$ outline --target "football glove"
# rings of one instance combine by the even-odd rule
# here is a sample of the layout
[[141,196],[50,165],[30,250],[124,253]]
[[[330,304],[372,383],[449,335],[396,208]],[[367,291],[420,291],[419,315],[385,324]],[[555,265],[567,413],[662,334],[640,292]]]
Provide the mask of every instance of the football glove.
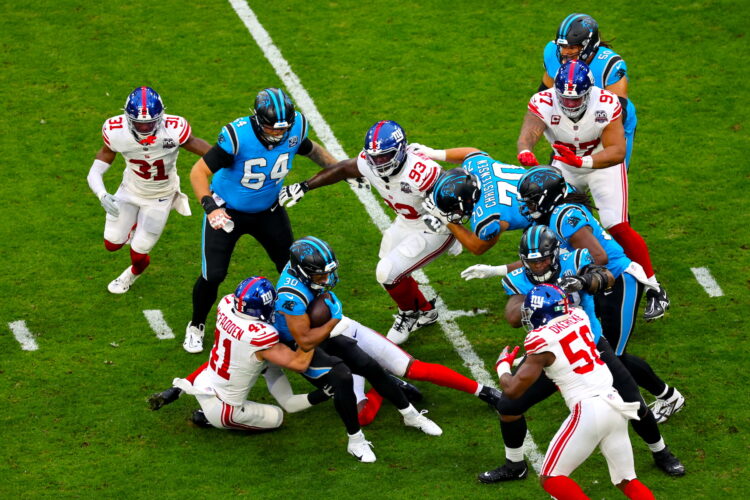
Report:
[[279,203],[285,207],[290,207],[296,204],[309,190],[309,186],[306,180],[302,182],[283,187],[279,194]]
[[525,151],[520,152],[517,157],[519,161],[522,166],[535,166],[539,165],[534,153],[528,150],[523,150]]
[[575,167],[578,168],[593,168],[593,158],[590,156],[581,157],[576,155],[575,152],[568,147],[562,144],[554,144],[553,147],[560,156],[556,155],[552,158],[554,159]]
[[513,351],[509,353],[509,348],[507,345],[500,354],[496,363],[495,367],[497,373],[499,377],[506,373],[510,374],[513,363],[517,354],[519,350],[519,346],[516,346]]
[[331,313],[332,318],[340,320],[343,316],[343,307],[341,302],[333,292],[328,292],[331,298],[326,298],[325,302],[328,306]]
[[470,267],[461,272],[461,277],[468,281],[469,280],[477,278],[481,279],[495,277],[503,277],[507,275],[508,271],[506,265],[497,266],[493,266],[481,264],[470,266]]
[[580,291],[588,287],[585,279],[581,276],[565,276],[558,279],[557,286],[562,289],[567,293],[572,293]]
[[353,189],[363,189],[369,191],[371,187],[370,183],[368,179],[364,177],[358,177],[354,178],[350,178],[346,179],[346,180],[350,185]]
[[423,209],[430,215],[439,221],[444,225],[446,225],[450,222],[448,214],[439,209],[435,204],[431,196],[427,196],[422,205]]
[[214,210],[211,214],[207,216],[209,223],[212,228],[216,230],[223,229],[227,232],[231,232],[235,224],[227,214],[223,208],[217,209],[219,210]]
[[436,150],[432,148],[422,145],[418,143],[410,143],[411,152],[417,154],[421,154],[433,160],[440,161],[446,161],[446,150]]
[[100,202],[106,213],[114,217],[119,217],[119,209],[118,204],[116,198],[112,195],[105,192],[100,198]]

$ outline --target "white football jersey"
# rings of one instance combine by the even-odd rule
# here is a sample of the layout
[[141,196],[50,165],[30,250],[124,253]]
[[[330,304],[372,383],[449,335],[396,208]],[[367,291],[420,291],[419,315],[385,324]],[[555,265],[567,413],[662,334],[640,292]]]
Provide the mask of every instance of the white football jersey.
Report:
[[139,143],[129,129],[126,114],[109,118],[102,127],[102,134],[104,142],[109,149],[122,155],[126,164],[123,176],[123,185],[134,194],[144,198],[161,198],[173,195],[179,189],[179,180],[176,169],[176,163],[180,147],[191,137],[191,127],[185,118],[174,115],[164,115],[162,122],[158,127],[154,139],[149,138]]
[[556,318],[549,323],[529,332],[525,339],[524,346],[527,354],[554,353],[556,360],[549,366],[544,368],[547,375],[558,387],[568,407],[572,410],[578,401],[591,397],[606,394],[612,391],[613,378],[607,366],[601,359],[594,343],[588,316],[582,309],[573,308],[570,314]]
[[422,206],[428,190],[435,184],[442,170],[438,164],[424,155],[412,152],[412,148],[408,145],[405,163],[400,172],[387,178],[387,182],[372,170],[367,162],[364,151],[361,152],[357,160],[357,165],[361,175],[367,178],[389,207],[395,211],[397,215],[408,221],[419,222],[420,226],[425,226],[418,220],[426,213]]
[[[529,101],[528,110],[543,120],[547,127],[543,133],[551,144],[565,144],[579,156],[589,156],[602,150],[601,137],[603,129],[611,122],[621,117],[622,109],[618,97],[608,91],[595,86],[591,87],[587,109],[578,121],[574,122],[564,114],[555,91],[551,89],[536,93]],[[561,168],[574,168],[554,159],[551,165]]]
[[216,394],[222,401],[233,406],[242,405],[267,362],[258,360],[255,353],[270,348],[279,342],[279,335],[275,327],[263,321],[240,317],[234,312],[232,294],[222,298],[217,309],[215,340],[206,370],[210,375],[210,383]]

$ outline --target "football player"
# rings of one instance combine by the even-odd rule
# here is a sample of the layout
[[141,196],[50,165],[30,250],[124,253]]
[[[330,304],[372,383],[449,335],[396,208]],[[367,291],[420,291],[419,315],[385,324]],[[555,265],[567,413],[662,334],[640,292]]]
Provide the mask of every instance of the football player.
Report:
[[589,499],[570,476],[591,454],[598,445],[607,462],[612,482],[630,499],[654,500],[653,493],[636,477],[632,449],[627,430],[627,420],[637,419],[638,402],[626,403],[613,386],[613,376],[596,349],[588,316],[582,309],[570,308],[566,294],[561,288],[546,284],[535,286],[525,297],[522,310],[523,322],[528,332],[524,342],[525,360],[513,375],[511,369],[519,348],[515,347],[511,353],[507,346],[499,357],[496,368],[504,395],[512,399],[522,397],[528,388],[544,373],[558,388],[571,412],[552,440],[545,456],[540,475],[540,482],[545,491],[555,498],[574,500]]
[[277,293],[269,279],[255,276],[242,281],[233,293],[222,298],[217,309],[215,341],[208,361],[186,378],[175,378],[172,387],[149,398],[150,409],[155,410],[174,401],[183,393],[194,395],[202,408],[193,413],[192,419],[198,426],[247,431],[265,431],[279,428],[283,421],[283,410],[277,406],[253,402],[246,399],[261,373],[265,375],[269,391],[288,412],[300,411],[328,398],[323,394],[293,395],[288,381],[277,366],[300,372],[308,369],[314,353],[300,350],[293,351],[279,341],[279,333],[273,325]]
[[[613,287],[615,279],[610,271],[604,267],[596,265],[588,249],[576,249],[560,255],[560,241],[546,225],[536,225],[527,229],[522,236],[519,247],[519,255],[522,267],[511,272],[501,281],[509,299],[505,307],[505,318],[514,329],[522,326],[521,307],[526,296],[536,285],[558,283],[569,290],[571,302],[585,311],[590,318],[592,335],[596,345],[614,377],[614,385],[626,401],[638,403],[640,420],[632,421],[633,428],[650,448],[657,466],[668,474],[676,476],[684,474],[684,467],[665,445],[657,426],[658,414],[650,412],[642,398],[635,380],[615,355],[607,340],[602,334],[602,326],[596,316],[594,296]],[[488,483],[526,478],[528,468],[523,458],[522,448],[527,429],[524,413],[533,406],[556,392],[556,386],[543,375],[521,397],[513,400],[503,396],[496,406],[501,415],[500,422],[503,440],[505,444],[506,462],[499,468],[479,474],[479,481]],[[655,375],[645,361],[628,353],[625,356],[652,373],[661,383],[661,390],[666,393],[671,391],[679,395],[675,389],[669,387]]]
[[281,191],[279,199],[282,205],[291,206],[298,202],[307,191],[348,179],[363,177],[378,191],[384,201],[396,214],[396,218],[383,235],[379,252],[379,261],[376,268],[376,278],[396,303],[399,311],[387,335],[388,339],[397,344],[403,344],[412,332],[421,327],[438,322],[438,312],[434,305],[435,299],[429,301],[425,298],[412,274],[446,252],[456,255],[461,252],[461,245],[446,227],[434,229],[426,228],[421,218],[426,213],[422,203],[441,175],[441,167],[425,155],[417,153],[408,144],[406,134],[401,126],[395,122],[386,120],[375,123],[365,135],[364,148],[357,157],[341,161],[335,168],[320,172],[306,181],[286,187]]
[[[294,349],[314,352],[310,368],[301,374],[317,388],[332,387],[335,406],[347,430],[349,439],[347,451],[360,461],[373,463],[376,459],[370,442],[366,441],[358,420],[356,399],[353,391],[352,372],[366,378],[380,394],[393,403],[402,415],[405,426],[414,427],[429,435],[441,435],[443,430],[412,406],[393,377],[389,376],[375,360],[359,347],[356,340],[341,334],[348,328],[349,322],[344,318],[341,303],[332,291],[338,281],[338,260],[329,245],[316,237],[308,236],[294,242],[289,250],[290,258],[279,279],[279,300],[276,305],[276,325],[283,343]],[[325,301],[331,311],[331,318],[323,325],[312,327],[307,310],[309,305],[322,292],[330,295]]]
[[[149,253],[160,238],[172,208],[185,217],[191,214],[187,198],[180,190],[180,181],[175,164],[181,147],[200,156],[211,148],[207,142],[192,135],[190,124],[184,117],[165,114],[162,99],[153,88],[144,86],[135,89],[127,96],[123,114],[112,117],[105,121],[102,128],[103,145],[97,153],[87,177],[88,185],[100,201],[106,213],[103,244],[108,251],[116,251],[129,243],[131,263],[118,277],[109,283],[108,290],[115,294],[125,294],[151,263]],[[111,166],[119,152],[126,162],[122,182],[114,195],[108,192],[103,181],[103,175]]]
[[601,217],[602,223],[631,259],[641,264],[650,282],[644,319],[650,321],[662,317],[669,306],[669,298],[656,279],[647,246],[643,238],[630,226],[628,208],[628,184],[625,160],[626,143],[622,121],[622,107],[616,95],[595,85],[592,73],[584,62],[574,59],[563,64],[557,72],[553,91],[542,91],[531,97],[517,144],[519,158],[524,166],[539,165],[531,152],[543,133],[555,150],[552,165],[560,169],[568,182],[582,192],[590,192]]
[[196,353],[203,351],[204,323],[217,297],[218,289],[226,276],[234,247],[241,235],[250,234],[261,244],[280,273],[288,259],[288,251],[294,239],[287,211],[276,202],[284,179],[292,168],[295,154],[306,156],[323,168],[337,163],[327,150],[308,138],[308,126],[305,117],[295,109],[293,103],[283,90],[269,87],[259,92],[255,100],[253,115],[239,118],[223,127],[215,145],[193,166],[190,177],[193,188],[206,213],[203,223],[201,273],[195,283],[192,294],[193,308],[191,321],[187,325],[183,347],[187,352]]

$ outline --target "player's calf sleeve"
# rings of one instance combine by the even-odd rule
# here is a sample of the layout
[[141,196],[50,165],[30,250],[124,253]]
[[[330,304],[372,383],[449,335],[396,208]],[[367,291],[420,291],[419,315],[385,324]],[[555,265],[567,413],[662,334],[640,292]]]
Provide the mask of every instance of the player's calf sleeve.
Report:
[[652,445],[659,442],[662,438],[655,419],[652,412],[644,405],[639,409],[638,413],[640,420],[630,420],[633,429],[647,445]]
[[647,245],[641,236],[630,226],[629,222],[624,222],[608,228],[608,231],[615,240],[622,246],[625,253],[629,258],[642,266],[648,278],[652,277],[654,273]]
[[642,483],[637,479],[633,479],[627,483],[623,489],[624,494],[631,500],[655,500],[653,493]]
[[443,365],[423,362],[415,358],[410,365],[405,375],[406,377],[411,379],[430,382],[445,387],[451,388],[474,395],[477,391],[478,383],[466,377]]
[[220,282],[209,282],[200,276],[195,283],[192,296],[193,308],[191,323],[195,325],[205,324],[207,318],[217,298]]
[[500,425],[502,437],[506,448],[517,449],[522,448],[527,431],[527,424],[524,416],[521,416],[521,418],[512,422],[507,422],[500,419]]
[[566,476],[552,476],[543,480],[542,485],[543,489],[549,493],[554,498],[558,500],[587,500],[589,499],[575,481]]
[[131,270],[135,275],[139,275],[149,266],[150,262],[150,256],[147,254],[139,253],[135,251],[131,247],[130,251],[131,261],[132,266]]
[[428,309],[433,307],[426,299],[419,288],[415,279],[411,276],[407,276],[397,283],[386,285],[384,287],[398,306],[399,310],[406,311],[428,308]]
[[619,357],[620,360],[633,377],[637,384],[647,390],[653,395],[657,397],[665,393],[667,386],[665,382],[657,375],[645,360],[637,356],[628,353],[624,353]]
[[104,245],[107,250],[111,252],[116,251],[123,247],[125,243],[116,244],[104,239]]
[[203,364],[197,369],[192,373],[186,377],[184,378],[187,380],[192,384],[194,384],[194,382],[198,375],[204,371],[208,365],[208,362],[206,362]]
[[361,426],[367,426],[374,420],[382,404],[383,398],[375,389],[371,389],[366,395],[366,401],[364,407],[358,412],[358,421]]
[[327,383],[333,387],[334,393],[333,399],[335,408],[345,426],[348,434],[352,435],[356,433],[361,429],[358,421],[356,404],[356,400],[352,387],[352,379],[351,372],[347,366],[343,363],[338,363],[334,365],[326,376]]

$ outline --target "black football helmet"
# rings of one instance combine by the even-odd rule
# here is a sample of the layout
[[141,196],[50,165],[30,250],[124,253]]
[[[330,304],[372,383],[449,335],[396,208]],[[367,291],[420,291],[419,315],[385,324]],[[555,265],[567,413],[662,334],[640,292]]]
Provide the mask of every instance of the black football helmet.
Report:
[[545,215],[549,215],[568,193],[568,185],[559,169],[546,165],[541,165],[528,170],[519,180],[518,197],[521,203],[520,210],[523,215],[534,220],[539,219]]
[[[554,233],[545,225],[535,225],[526,229],[523,233],[519,247],[519,256],[524,266],[526,275],[532,283],[537,284],[554,282],[560,274],[559,249],[559,241]],[[550,265],[545,269],[534,271],[531,264],[548,258],[550,259]]]
[[[272,148],[284,141],[294,124],[296,115],[294,106],[291,100],[283,90],[275,88],[268,88],[259,92],[255,100],[254,109],[255,114],[251,118],[251,122],[256,135],[267,148]],[[264,127],[280,132],[272,134],[265,131]]]
[[444,173],[437,181],[431,195],[435,204],[439,209],[447,214],[450,222],[455,223],[465,222],[472,214],[474,206],[480,198],[481,192],[481,185],[476,177],[462,168],[454,168]]
[[290,248],[290,267],[294,274],[305,284],[313,290],[329,290],[335,287],[338,281],[337,271],[338,267],[338,260],[329,245],[321,239],[311,236],[307,236],[294,242]]
[[579,54],[579,59],[586,61],[595,54],[601,42],[597,23],[590,15],[579,13],[573,13],[566,17],[558,28],[555,42],[557,46],[557,57],[561,64],[565,62],[562,58],[560,50],[560,46],[571,46],[576,45],[581,46],[581,51]]

